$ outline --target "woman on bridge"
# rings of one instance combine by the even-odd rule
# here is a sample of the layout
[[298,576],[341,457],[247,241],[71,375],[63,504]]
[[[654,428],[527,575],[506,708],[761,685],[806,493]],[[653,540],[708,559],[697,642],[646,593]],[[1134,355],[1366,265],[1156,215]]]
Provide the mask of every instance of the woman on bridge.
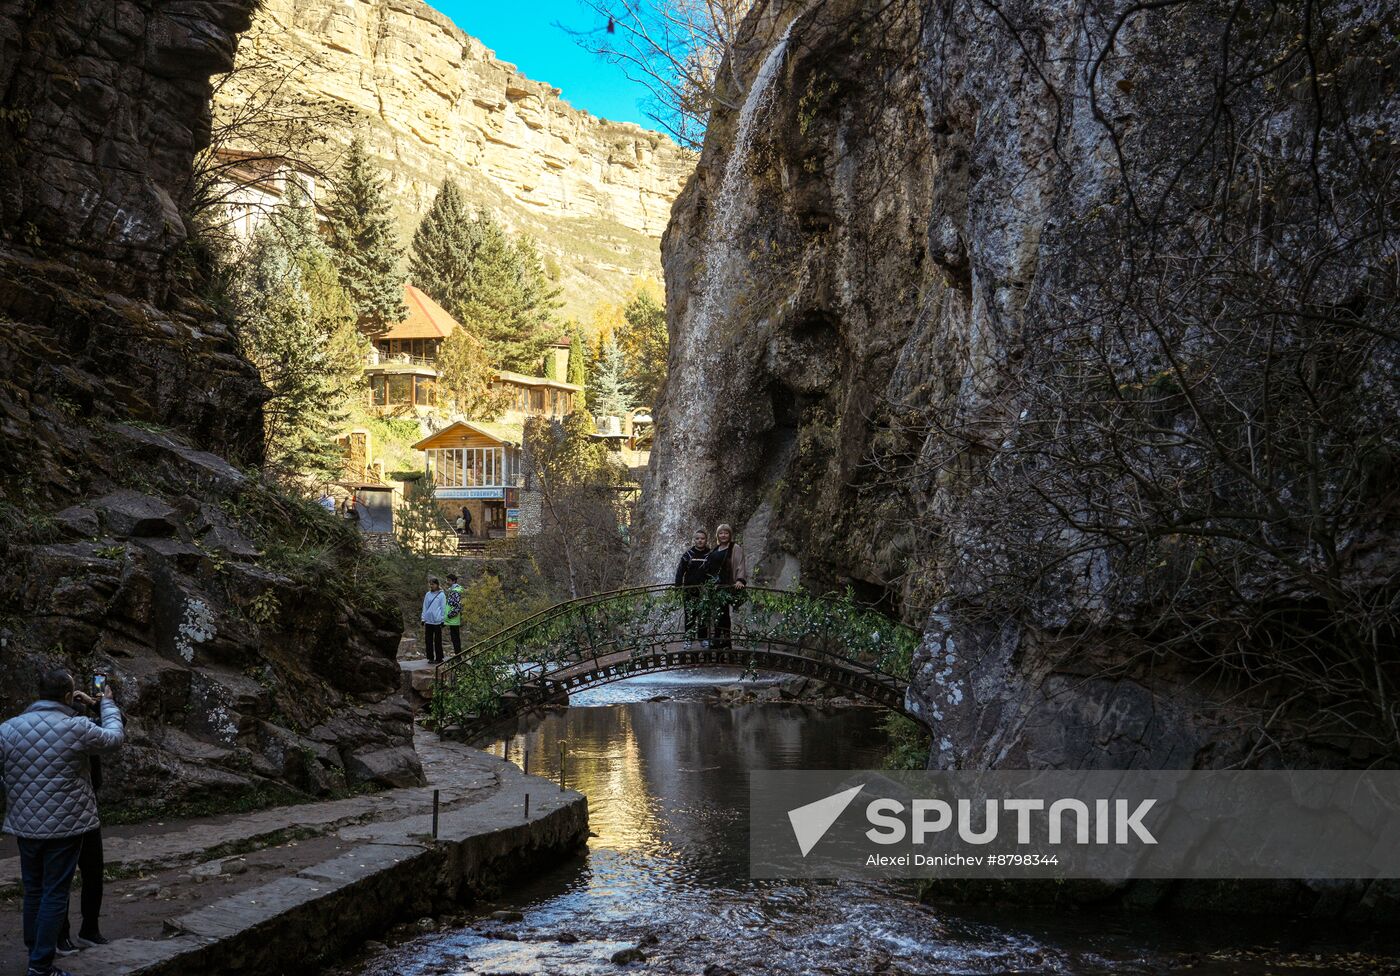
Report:
[[686,587],[682,595],[685,631],[685,646],[689,647],[697,639],[706,644],[709,636],[708,618],[698,610],[701,599],[700,587],[708,580],[706,561],[711,551],[706,530],[702,528],[695,531],[693,538],[693,545],[682,554],[675,575],[675,586]]
[[747,584],[747,566],[746,555],[741,545],[734,541],[732,527],[726,523],[718,526],[715,534],[716,544],[706,559],[706,574],[709,581],[718,585],[725,592],[721,608],[716,617],[711,648],[727,648],[731,646],[731,607],[742,601],[743,591]]

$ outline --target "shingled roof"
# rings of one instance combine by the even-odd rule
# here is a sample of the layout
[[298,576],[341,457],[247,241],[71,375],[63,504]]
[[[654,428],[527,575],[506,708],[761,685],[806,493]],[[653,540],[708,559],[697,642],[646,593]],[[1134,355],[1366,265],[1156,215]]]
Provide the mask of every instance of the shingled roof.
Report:
[[408,309],[407,317],[377,337],[377,339],[443,339],[462,326],[452,316],[431,298],[413,285],[407,283],[404,287],[404,302]]

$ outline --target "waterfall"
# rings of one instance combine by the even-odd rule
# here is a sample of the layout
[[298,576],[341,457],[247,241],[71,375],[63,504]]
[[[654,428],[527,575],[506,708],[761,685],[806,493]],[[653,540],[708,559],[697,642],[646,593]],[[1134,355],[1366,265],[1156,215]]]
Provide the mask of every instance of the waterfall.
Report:
[[660,581],[668,581],[674,552],[688,544],[701,494],[701,479],[715,476],[707,461],[704,432],[712,426],[712,411],[704,379],[718,362],[711,341],[715,326],[729,307],[729,299],[742,285],[744,248],[739,240],[742,220],[752,196],[748,168],[758,127],[773,100],[775,86],[797,18],[793,18],[765,58],[747,94],[739,114],[734,143],[709,214],[703,248],[705,268],[700,291],[689,307],[687,327],[679,334],[681,349],[677,361],[685,367],[671,378],[666,407],[673,418],[667,438],[670,450],[664,488],[649,507],[656,522],[651,531],[652,547],[645,573]]

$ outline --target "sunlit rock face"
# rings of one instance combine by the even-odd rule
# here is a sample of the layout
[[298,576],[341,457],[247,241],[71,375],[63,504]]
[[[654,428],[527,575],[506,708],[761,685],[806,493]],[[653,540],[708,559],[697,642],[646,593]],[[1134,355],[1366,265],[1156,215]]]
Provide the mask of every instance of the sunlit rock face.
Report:
[[[758,5],[743,24],[736,63],[742,82],[717,109],[694,177],[680,197],[663,243],[672,344],[634,576],[664,580],[694,526],[736,523],[761,583],[852,590],[925,626],[910,702],[935,728],[932,763],[943,766],[1175,767],[1265,760],[1235,687],[1206,680],[1180,661],[1140,668],[1152,641],[1141,632],[1155,570],[1103,552],[1076,554],[1073,533],[1036,540],[1061,558],[1004,613],[986,612],[995,573],[1016,563],[1029,540],[997,501],[998,484],[1026,473],[994,459],[1018,437],[1039,376],[1056,380],[1040,357],[1061,322],[1104,293],[1107,269],[1130,269],[1136,243],[1112,230],[1129,208],[1119,177],[1119,148],[1150,160],[1181,152],[1215,98],[1210,72],[1220,11],[1200,4],[1166,17],[1129,17],[1110,56],[1096,58],[1116,11],[1100,4],[986,6],[949,2],[878,4],[825,0],[805,5],[775,1]],[[1380,7],[1349,12],[1352,40],[1335,64],[1350,72],[1353,128],[1367,158],[1393,158],[1395,86],[1365,80],[1392,55],[1369,20]],[[1307,108],[1273,82],[1254,78],[1236,104],[1251,121],[1246,136],[1230,130],[1221,145],[1306,146],[1311,138]],[[1382,233],[1364,244],[1356,275],[1325,275],[1333,307],[1363,307],[1389,244]],[[1397,400],[1393,342],[1357,386],[1364,409],[1385,413]],[[1398,564],[1395,530],[1368,531],[1361,585],[1374,585]],[[1327,195],[1363,184],[1323,149],[1316,172]],[[1252,594],[1287,593],[1263,565],[1247,582]],[[1151,372],[1155,361],[1146,353],[1124,361],[1129,371]],[[1147,200],[1165,181],[1140,187]],[[1098,64],[1093,99],[1086,80]]]
[[323,136],[333,148],[359,133],[388,173],[405,232],[410,232],[445,178],[457,179],[472,202],[487,206],[514,229],[532,234],[563,269],[564,299],[571,311],[584,315],[596,300],[619,300],[639,277],[660,277],[658,239],[669,218],[672,202],[692,169],[695,157],[662,135],[629,123],[608,121],[572,107],[551,84],[529,79],[421,0],[265,0],[239,51],[240,74],[221,89],[215,108],[220,118],[232,118],[269,77],[284,79],[280,97],[312,114],[329,113]]
[[[110,673],[127,717],[128,745],[109,762],[101,800],[112,813],[204,812],[347,790],[362,784],[401,785],[422,780],[396,658],[402,622],[374,593],[328,590],[324,579],[268,560],[253,539],[269,519],[268,500],[250,473],[262,461],[264,389],[228,325],[191,293],[179,245],[187,238],[178,207],[209,129],[210,75],[231,67],[237,34],[248,25],[253,0],[47,0],[41,3],[0,1],[0,376],[0,715],[14,715],[33,699],[44,670],[67,666],[85,686],[94,670]],[[354,536],[340,534],[327,565],[355,553]]]

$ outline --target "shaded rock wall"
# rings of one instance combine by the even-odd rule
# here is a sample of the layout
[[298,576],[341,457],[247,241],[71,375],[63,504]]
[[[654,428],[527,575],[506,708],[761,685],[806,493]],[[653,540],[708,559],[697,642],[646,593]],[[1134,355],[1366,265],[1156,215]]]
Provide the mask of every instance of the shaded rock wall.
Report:
[[372,593],[349,585],[361,559],[357,539],[334,522],[277,496],[244,471],[261,460],[263,388],[227,326],[191,295],[178,255],[186,233],[178,213],[194,155],[208,136],[209,75],[231,66],[237,32],[247,26],[252,2],[46,2],[0,3],[0,471],[0,714],[11,715],[30,701],[42,670],[63,664],[84,678],[101,669],[116,679],[129,719],[130,744],[111,764],[104,799],[131,812],[209,809],[332,792],[363,783],[400,785],[420,780],[395,657],[401,623]]
[[0,6],[0,226],[6,238],[81,263],[85,268],[128,289],[155,286],[157,272],[184,237],[179,202],[188,182],[194,153],[207,143],[210,121],[208,77],[232,64],[238,34],[248,27],[255,0],[180,2],[173,0],[5,0]]
[[[741,32],[739,56],[747,89],[716,113],[695,176],[679,199],[663,244],[673,349],[646,498],[638,576],[662,579],[694,524],[737,523],[763,582],[846,588],[926,626],[911,699],[936,729],[931,763],[943,766],[1183,767],[1265,761],[1350,761],[1345,744],[1305,756],[1253,752],[1262,701],[1177,662],[1157,662],[1142,627],[1156,569],[1105,554],[1076,555],[1074,532],[1036,538],[1060,568],[1026,585],[1013,610],[999,613],[986,602],[997,571],[1014,566],[1033,541],[999,493],[1027,471],[993,460],[1017,442],[1039,386],[1060,380],[1041,357],[1096,333],[1062,334],[1059,325],[1147,252],[1131,235],[1119,151],[1150,162],[1171,158],[1206,131],[1213,155],[1263,156],[1309,145],[1315,117],[1295,74],[1280,80],[1259,73],[1231,94],[1234,125],[1209,129],[1223,7],[1204,2],[1118,20],[1121,4],[971,4],[948,0],[880,5],[834,0],[805,5],[775,1],[756,6]],[[1352,161],[1393,158],[1397,90],[1374,74],[1396,57],[1376,5],[1362,6],[1328,28],[1351,47],[1331,50],[1326,68],[1349,85],[1343,112],[1331,111],[1318,136],[1321,195],[1341,200],[1365,184]],[[1355,275],[1327,275],[1329,307],[1366,308],[1389,292],[1369,284],[1394,256],[1394,237],[1358,235]],[[1400,563],[1395,528],[1379,501],[1347,585],[1381,587]],[[1384,415],[1396,398],[1394,373],[1357,380],[1355,403]],[[1248,38],[1287,41],[1288,26],[1251,7]],[[1263,558],[1251,592],[1301,603],[1300,589],[1272,588]],[[1128,373],[1152,371],[1151,356],[1129,353]],[[1139,189],[1168,200],[1169,173]],[[1376,362],[1395,363],[1394,337],[1376,346]],[[1300,253],[1282,244],[1281,267]],[[1116,47],[1099,58],[1116,23]]]

